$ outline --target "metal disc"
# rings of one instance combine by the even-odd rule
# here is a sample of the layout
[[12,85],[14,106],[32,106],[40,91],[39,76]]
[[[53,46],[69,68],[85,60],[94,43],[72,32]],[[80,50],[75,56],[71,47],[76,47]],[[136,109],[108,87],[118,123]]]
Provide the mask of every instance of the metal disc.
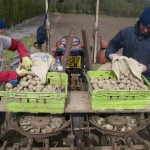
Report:
[[126,124],[126,119],[124,117],[120,116],[111,116],[107,117],[107,122],[112,125],[117,126],[122,126]]
[[31,125],[32,125],[37,128],[45,128],[50,122],[50,118],[48,117],[41,116],[43,117],[41,117],[37,116],[37,117],[31,120]]

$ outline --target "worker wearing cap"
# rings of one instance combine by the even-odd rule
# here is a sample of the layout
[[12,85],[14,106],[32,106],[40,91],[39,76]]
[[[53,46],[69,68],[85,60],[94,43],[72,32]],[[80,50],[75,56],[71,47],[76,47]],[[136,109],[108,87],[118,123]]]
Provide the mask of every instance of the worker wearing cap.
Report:
[[115,58],[120,56],[117,53],[120,48],[123,48],[123,56],[131,57],[139,62],[139,66],[141,69],[141,73],[143,73],[146,78],[150,81],[150,7],[146,7],[142,13],[141,14],[138,21],[137,22],[134,26],[130,26],[125,28],[118,32],[115,36],[110,42],[108,48],[106,49],[105,56],[108,60],[112,61]]
[[[0,20],[0,82],[7,81],[16,81],[17,77],[19,76],[23,76],[27,74],[28,74],[28,70],[30,70],[32,63],[30,59],[29,60],[29,56],[28,52],[27,52],[25,47],[22,42],[19,41],[3,35],[3,34],[5,31],[5,26],[4,22],[1,17]],[[19,54],[20,59],[22,63],[22,66],[25,68],[13,70],[6,70],[2,71],[3,63],[3,57],[4,51],[5,49],[13,51],[17,50]]]

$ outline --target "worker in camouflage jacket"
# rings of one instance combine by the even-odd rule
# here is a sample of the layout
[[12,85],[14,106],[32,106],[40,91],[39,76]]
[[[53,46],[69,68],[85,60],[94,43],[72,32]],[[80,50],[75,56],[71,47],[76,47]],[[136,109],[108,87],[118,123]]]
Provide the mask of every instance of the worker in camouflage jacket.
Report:
[[136,26],[130,26],[123,29],[115,35],[115,37],[111,40],[107,49],[106,48],[105,56],[107,59],[111,61],[119,56],[117,53],[119,49],[123,48],[123,56],[131,57],[139,62],[139,66],[141,71],[148,80],[150,81],[150,7],[146,7],[139,17],[139,19],[135,25]]
[[[23,76],[27,74],[28,74],[28,70],[30,70],[32,63],[29,57],[29,54],[26,49],[23,43],[19,41],[3,35],[3,34],[5,31],[5,26],[4,22],[1,17],[0,20],[0,82],[6,81],[15,82],[16,82],[16,81],[18,77],[19,76]],[[19,68],[15,70],[3,70],[2,72],[3,66],[3,57],[4,51],[5,49],[13,51],[17,50],[19,54],[20,59],[22,63],[22,66],[24,66],[24,68],[20,69]],[[7,57],[8,56],[4,57],[7,58]]]

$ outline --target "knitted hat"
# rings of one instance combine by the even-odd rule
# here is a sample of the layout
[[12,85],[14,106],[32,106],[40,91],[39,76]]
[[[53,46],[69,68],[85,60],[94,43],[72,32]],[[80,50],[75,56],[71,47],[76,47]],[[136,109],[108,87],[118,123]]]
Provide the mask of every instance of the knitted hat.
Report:
[[5,24],[2,18],[0,18],[0,29],[5,28]]
[[140,23],[146,27],[150,28],[150,7],[146,7],[142,13],[141,14],[139,19]]

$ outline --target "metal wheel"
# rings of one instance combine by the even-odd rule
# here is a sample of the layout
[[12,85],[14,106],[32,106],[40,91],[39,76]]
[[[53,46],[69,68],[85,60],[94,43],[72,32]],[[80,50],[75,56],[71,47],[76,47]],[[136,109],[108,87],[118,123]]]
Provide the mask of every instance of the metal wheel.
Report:
[[65,120],[64,117],[56,115],[49,115],[51,114],[43,115],[29,114],[25,114],[18,117],[16,121],[11,121],[11,125],[14,129],[23,135],[30,138],[39,138],[37,139],[49,137],[58,134],[60,132],[70,124],[70,120],[68,121]]

